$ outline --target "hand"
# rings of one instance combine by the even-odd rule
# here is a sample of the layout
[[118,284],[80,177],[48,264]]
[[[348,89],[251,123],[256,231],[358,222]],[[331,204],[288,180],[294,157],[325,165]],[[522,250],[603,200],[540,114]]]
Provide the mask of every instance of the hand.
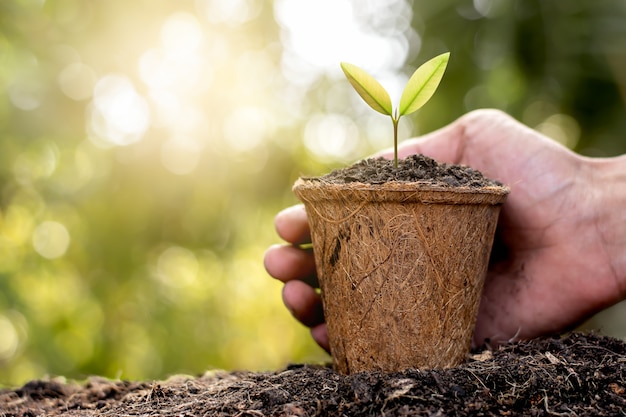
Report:
[[275,278],[285,283],[282,294],[284,303],[297,320],[311,328],[312,337],[320,346],[329,352],[329,345],[320,296],[315,289],[319,287],[316,274],[314,257],[311,249],[302,249],[299,245],[311,243],[311,240],[307,216],[303,205],[297,205],[281,211],[275,218],[275,225],[278,235],[290,244],[284,245],[273,245],[266,252],[264,260],[267,271]]
[[[400,158],[419,152],[443,162],[467,165],[510,186],[511,192],[502,209],[474,335],[474,343],[480,345],[487,339],[496,344],[519,338],[526,339],[569,329],[596,312],[626,298],[626,226],[617,213],[623,212],[626,190],[623,158],[595,159],[581,157],[499,111],[480,110],[468,114],[446,127],[423,137],[404,142],[399,149]],[[311,242],[306,215],[303,206],[295,206],[278,214],[276,219],[277,234],[291,244],[271,247],[265,255],[265,266],[270,275],[284,282],[283,300],[294,316],[311,329],[313,338],[328,351],[328,342],[315,273],[313,253],[308,249],[300,249],[299,244]],[[603,184],[607,182],[613,186],[611,190]]]

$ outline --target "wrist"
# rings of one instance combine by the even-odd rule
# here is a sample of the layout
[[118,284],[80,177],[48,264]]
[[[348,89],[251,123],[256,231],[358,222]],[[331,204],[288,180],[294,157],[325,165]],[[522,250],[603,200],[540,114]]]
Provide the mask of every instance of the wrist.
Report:
[[589,159],[593,174],[592,191],[596,197],[595,201],[596,223],[597,231],[604,245],[605,252],[610,260],[610,269],[614,275],[617,284],[621,291],[620,300],[626,298],[626,161],[626,155],[610,158]]

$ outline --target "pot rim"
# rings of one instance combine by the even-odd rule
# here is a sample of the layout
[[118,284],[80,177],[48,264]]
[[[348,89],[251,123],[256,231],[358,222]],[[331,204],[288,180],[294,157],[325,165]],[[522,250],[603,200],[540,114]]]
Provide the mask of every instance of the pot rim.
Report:
[[453,187],[438,186],[425,182],[404,182],[394,181],[378,184],[367,184],[358,182],[341,184],[331,183],[316,179],[299,178],[293,186],[293,191],[302,201],[347,200],[368,200],[372,202],[398,202],[407,203],[411,202],[451,204],[491,204],[496,205],[504,203],[510,191],[509,187],[496,185],[480,187],[461,186]]

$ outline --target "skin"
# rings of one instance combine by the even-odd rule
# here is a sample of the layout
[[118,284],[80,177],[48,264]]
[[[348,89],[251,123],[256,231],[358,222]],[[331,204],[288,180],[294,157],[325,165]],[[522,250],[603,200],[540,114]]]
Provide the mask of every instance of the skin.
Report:
[[[479,110],[470,113],[438,131],[403,143],[398,151],[401,158],[411,154],[422,153],[440,161],[470,166],[510,186],[511,192],[502,209],[474,334],[474,345],[480,345],[487,339],[494,345],[518,339],[527,339],[568,330],[597,312],[626,298],[626,156],[611,158],[589,158],[580,156],[497,110]],[[275,224],[278,235],[288,243],[270,247],[265,254],[264,263],[269,274],[284,283],[283,301],[295,318],[310,328],[312,336],[319,345],[328,351],[328,340],[320,298],[315,289],[317,285],[313,251],[299,246],[311,242],[305,209],[300,205],[285,209],[276,216]],[[383,152],[382,156],[391,157],[393,152]]]

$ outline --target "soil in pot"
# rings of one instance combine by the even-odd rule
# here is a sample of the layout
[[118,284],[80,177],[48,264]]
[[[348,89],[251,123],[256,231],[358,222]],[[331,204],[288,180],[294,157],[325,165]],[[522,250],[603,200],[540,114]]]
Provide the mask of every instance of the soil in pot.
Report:
[[417,182],[440,187],[465,187],[480,188],[494,186],[503,186],[500,182],[487,178],[480,172],[469,167],[460,165],[440,163],[424,155],[413,155],[398,161],[398,167],[394,168],[393,161],[382,158],[371,158],[360,161],[348,167],[335,170],[321,177],[306,177],[305,180],[318,181],[337,184],[355,183],[374,184],[381,184],[392,181],[403,182]]

